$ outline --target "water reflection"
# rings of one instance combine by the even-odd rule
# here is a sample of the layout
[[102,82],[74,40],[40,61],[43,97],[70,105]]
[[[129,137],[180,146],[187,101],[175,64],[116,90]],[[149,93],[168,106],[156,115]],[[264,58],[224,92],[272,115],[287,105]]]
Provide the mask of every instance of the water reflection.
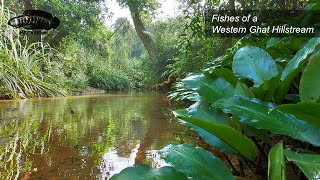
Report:
[[0,101],[0,178],[11,178],[52,179],[64,177],[68,179],[106,179],[121,170],[136,163],[145,163],[155,167],[164,165],[156,150],[168,143],[188,142],[192,141],[182,135],[188,130],[168,117],[170,104],[163,94],[151,93],[131,93],[133,94],[102,95],[48,99],[39,99],[16,101]]

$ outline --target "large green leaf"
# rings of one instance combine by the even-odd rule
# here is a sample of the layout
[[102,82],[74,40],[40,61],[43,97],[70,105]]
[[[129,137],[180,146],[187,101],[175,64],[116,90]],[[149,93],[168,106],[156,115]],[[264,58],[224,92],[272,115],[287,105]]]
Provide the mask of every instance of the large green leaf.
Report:
[[301,101],[316,101],[320,96],[320,51],[319,49],[315,55],[310,57],[310,61],[307,65],[302,75],[299,88],[300,90],[300,97]]
[[202,97],[210,102],[213,102],[219,99],[233,96],[233,93],[234,87],[224,79],[219,77],[209,75],[205,74],[197,74],[188,77],[182,80],[183,83],[186,89],[189,89],[197,92]]
[[112,176],[110,180],[124,180],[128,179],[141,180],[149,179],[164,180],[184,180],[188,179],[183,173],[178,171],[172,167],[162,167],[158,169],[153,169],[146,165],[138,165],[136,166],[127,168],[123,170],[118,174]]
[[256,147],[253,141],[238,131],[234,129],[231,127],[221,124],[217,124],[196,118],[182,116],[181,119],[192,124],[201,128],[214,135],[229,146],[240,154],[252,161],[254,161],[256,156]]
[[274,104],[270,103],[263,102],[258,99],[252,99],[237,97],[232,97],[227,99],[221,99],[213,104],[216,108],[217,107],[221,108],[224,112],[228,112],[239,118],[240,122],[251,125],[259,129],[266,129],[276,134],[280,134],[287,135],[299,140],[303,141],[308,142],[316,146],[320,146],[320,129],[307,123],[307,122],[296,119],[293,115],[286,114],[276,109]]
[[242,127],[245,132],[246,135],[250,137],[253,136],[258,138],[262,140],[267,143],[269,143],[270,142],[269,137],[268,131],[264,129],[258,129],[251,125],[247,124],[241,124]]
[[253,98],[255,97],[251,90],[244,84],[239,82],[238,82],[234,91],[234,95],[237,96],[245,97],[249,98]]
[[295,152],[291,150],[286,150],[285,152],[286,156],[289,161],[292,161],[300,167],[300,168],[304,173],[308,179],[313,180],[320,179],[320,155],[316,154],[312,154],[302,153]]
[[200,179],[207,180],[205,179],[219,180],[223,179],[226,180],[230,180],[235,179],[231,172],[222,161],[211,153],[199,147],[195,147],[191,145],[168,145],[159,152],[166,162],[170,164],[178,170],[184,173],[188,178],[196,179]]
[[302,49],[297,52],[294,58],[289,61],[281,75],[281,81],[283,81],[287,78],[291,78],[291,77],[296,75],[301,69],[301,63],[303,63],[311,53],[313,53],[315,49],[320,42],[320,37],[314,37],[307,42]]
[[268,174],[269,180],[285,180],[286,178],[286,165],[284,152],[283,147],[283,142],[279,143],[272,148],[269,153],[268,164]]
[[317,127],[320,128],[320,104],[316,103],[308,102],[300,102],[302,103],[294,104],[287,104],[278,106],[276,109],[280,110],[280,111],[285,113],[294,115],[297,119],[307,121],[308,123]]
[[[174,111],[174,115],[177,117],[193,117],[201,119],[205,121],[210,122],[221,124],[225,124],[228,125],[230,120],[228,115],[227,115],[221,111],[222,110],[216,108],[210,107],[208,103],[204,101],[200,102],[198,102],[187,109],[185,110],[180,110]],[[223,152],[236,154],[234,153],[238,153],[227,144],[214,135],[201,128],[190,123],[185,123],[193,129],[198,132],[198,133],[202,138],[205,142],[215,147]]]
[[269,80],[278,75],[278,72],[277,67],[274,61],[270,55],[262,49],[256,47],[246,46],[247,47],[243,47],[237,51],[234,57],[233,61],[232,68],[235,74],[240,78],[245,78],[249,79],[254,82],[254,87],[258,87],[263,84],[264,84],[264,82]]
[[219,68],[217,69],[211,70],[210,73],[212,75],[216,75],[214,76],[220,77],[224,79],[230,83],[231,85],[236,86],[236,85],[238,81],[237,77],[234,74],[230,69],[224,68]]
[[293,80],[296,76],[301,70],[306,63],[308,58],[310,54],[314,52],[315,49],[320,42],[320,37],[317,36],[309,40],[304,46],[304,47],[297,52],[294,58],[289,61],[281,75],[281,81],[282,81],[278,89],[277,88],[276,98],[276,102],[280,104],[285,97],[290,87]]

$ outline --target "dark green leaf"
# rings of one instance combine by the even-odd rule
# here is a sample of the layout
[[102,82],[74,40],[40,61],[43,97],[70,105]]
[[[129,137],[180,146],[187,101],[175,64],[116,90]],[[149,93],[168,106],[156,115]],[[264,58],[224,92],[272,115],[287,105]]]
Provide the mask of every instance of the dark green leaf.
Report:
[[311,39],[304,45],[304,47],[298,51],[294,58],[289,61],[281,75],[281,81],[282,81],[278,89],[277,88],[276,98],[276,102],[280,104],[285,97],[290,87],[292,82],[296,76],[301,70],[306,63],[308,58],[310,54],[314,52],[315,49],[320,42],[320,37],[315,37]]
[[294,103],[298,103],[301,102],[299,94],[287,94],[285,98],[286,99]]
[[280,38],[276,38],[274,37],[272,38],[271,38],[267,41],[266,48],[269,48],[273,46],[278,44],[280,40],[278,39]]
[[251,136],[257,137],[258,138],[262,140],[267,143],[269,143],[269,138],[268,131],[264,129],[258,129],[252,126],[253,125],[246,124],[242,124],[243,130],[245,131],[246,135]]
[[244,97],[250,98],[254,98],[255,97],[251,90],[244,84],[239,82],[238,83],[234,91],[234,95]]
[[268,176],[270,180],[286,180],[286,165],[284,152],[283,147],[283,143],[281,142],[276,145],[270,150],[268,160]]
[[292,161],[299,166],[299,167],[304,173],[308,179],[312,179],[317,180],[315,179],[320,179],[320,155],[316,154],[312,154],[302,153],[295,152],[291,150],[286,150],[285,152],[286,156],[289,161]]
[[296,119],[295,117],[289,114],[286,114],[276,109],[274,104],[270,103],[263,102],[258,99],[250,99],[238,97],[232,97],[227,99],[221,99],[213,104],[216,108],[217,107],[221,108],[224,112],[228,112],[239,118],[240,122],[251,125],[259,129],[266,129],[276,134],[282,134],[287,135],[299,140],[303,141],[308,142],[316,146],[320,146],[320,129],[307,123],[307,122]]
[[306,121],[307,122],[312,125],[316,126],[316,127],[320,128],[320,104],[316,103],[308,102],[300,102],[302,103],[295,104],[291,104],[281,105],[276,108],[277,109],[284,113],[290,114],[294,115],[297,119]]
[[[209,104],[203,101],[202,102],[198,102],[187,109],[186,110],[182,110],[174,111],[175,116],[180,117],[193,117],[201,119],[208,122],[211,122],[219,124],[223,124],[228,125],[229,123],[229,116],[224,113],[219,109],[215,108],[209,106]],[[185,124],[189,126],[193,129],[198,132],[198,133],[202,138],[205,142],[215,147],[223,152],[236,154],[234,153],[238,153],[228,145],[212,134],[201,128],[192,124],[188,123]]]
[[196,74],[198,75],[193,75],[186,78],[181,81],[184,83],[186,89],[189,89],[197,92],[202,97],[210,102],[213,102],[219,99],[233,96],[233,92],[234,88],[232,85],[222,78],[217,77],[213,77],[209,75],[201,74]]
[[184,174],[176,170],[172,167],[164,167],[157,169],[153,169],[146,165],[138,165],[136,166],[127,168],[123,170],[118,174],[112,176],[110,180],[123,180],[127,179],[142,180],[148,179],[165,180],[169,180],[167,179],[174,180],[184,180],[188,179]]
[[215,69],[209,72],[211,73],[211,74],[216,76],[219,77],[223,78],[227,81],[232,85],[235,87],[238,81],[237,77],[234,74],[230,69],[224,68],[217,68],[219,69]]
[[310,57],[309,62],[304,70],[304,71],[301,78],[300,85],[299,90],[300,88],[300,95],[301,101],[316,101],[320,96],[320,51],[319,49],[315,55]]
[[234,57],[233,63],[232,67],[235,74],[240,78],[245,78],[249,79],[254,82],[254,87],[258,87],[264,83],[264,82],[269,80],[278,75],[278,72],[277,67],[274,61],[270,55],[268,53],[261,49],[256,47],[246,46],[247,47],[243,47],[237,51]]
[[238,131],[228,126],[220,124],[217,124],[205,121],[197,118],[187,117],[182,116],[181,119],[201,128],[214,135],[220,139],[222,141],[227,144],[233,149],[237,151],[240,154],[252,161],[254,161],[256,156],[256,147],[253,141],[242,134]]
[[290,55],[292,53],[288,47],[288,46],[285,42],[284,44],[284,39],[274,38],[275,37],[268,39],[266,46],[266,51],[273,57],[283,57],[281,58],[283,61],[284,57],[285,56]]
[[188,178],[197,179],[206,179],[219,180],[223,179],[228,180],[235,179],[230,171],[224,163],[220,159],[216,157],[211,153],[199,147],[195,147],[191,145],[169,145],[164,147],[160,152],[165,161],[170,164],[178,170],[184,173]]

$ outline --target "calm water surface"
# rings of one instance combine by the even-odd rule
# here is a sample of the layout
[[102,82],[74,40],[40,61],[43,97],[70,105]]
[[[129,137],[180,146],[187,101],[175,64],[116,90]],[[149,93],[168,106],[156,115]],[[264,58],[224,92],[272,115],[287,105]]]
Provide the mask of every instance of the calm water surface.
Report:
[[61,98],[24,100],[16,101],[0,101],[0,179],[16,178],[23,179],[107,179],[114,174],[129,166],[141,163],[148,164],[153,167],[164,166],[165,162],[160,158],[157,150],[166,144],[171,143],[192,142],[191,138],[187,139],[188,129],[171,117],[170,108],[170,103],[165,95],[157,93],[132,93],[128,94],[98,95]]

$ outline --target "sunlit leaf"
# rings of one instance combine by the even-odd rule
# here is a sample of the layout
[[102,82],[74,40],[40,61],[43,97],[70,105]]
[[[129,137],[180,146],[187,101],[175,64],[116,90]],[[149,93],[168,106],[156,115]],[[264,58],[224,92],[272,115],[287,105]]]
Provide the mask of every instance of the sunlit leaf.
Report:
[[239,82],[238,82],[234,91],[234,95],[237,96],[245,97],[249,98],[253,98],[255,97],[251,90],[244,84]]
[[306,121],[307,122],[312,125],[316,126],[316,127],[320,128],[320,105],[319,103],[305,102],[300,102],[302,103],[294,104],[287,104],[278,106],[276,109],[280,110],[280,111],[285,113],[294,115],[297,119]]
[[[189,107],[188,109],[184,110],[180,110],[174,111],[175,116],[180,117],[193,117],[201,119],[205,121],[210,122],[221,124],[225,124],[228,125],[230,120],[229,121],[229,116],[224,113],[219,109],[211,107],[208,103],[207,103],[203,101],[195,104]],[[219,138],[203,129],[190,123],[186,123],[186,125],[191,127],[193,129],[198,132],[198,133],[202,138],[205,142],[217,148],[223,152],[232,153],[236,153],[236,151],[230,147],[230,146],[219,139]]]
[[270,103],[263,102],[258,99],[252,99],[237,97],[233,97],[226,99],[221,99],[213,104],[215,107],[219,107],[225,112],[230,113],[239,118],[240,122],[251,125],[259,129],[266,129],[276,134],[281,134],[290,136],[293,138],[303,141],[308,142],[316,146],[320,146],[320,129],[304,121],[296,119],[293,115],[286,114],[276,109],[274,104]]
[[231,84],[231,85],[236,86],[238,81],[237,77],[234,74],[230,69],[224,68],[219,68],[215,69],[211,71],[210,72],[211,75],[215,75],[215,76],[223,78]]
[[173,180],[184,180],[188,178],[182,173],[176,170],[172,167],[164,167],[157,169],[153,169],[146,165],[138,165],[136,166],[127,168],[121,171],[120,173],[115,175],[111,177],[111,180],[120,180],[129,179],[142,180],[149,179],[168,180],[166,179]]
[[246,46],[247,47],[243,47],[237,51],[234,57],[234,58],[232,66],[233,71],[239,79],[240,78],[245,78],[250,80],[254,82],[254,86],[257,87],[261,86],[264,82],[269,80],[278,75],[278,72],[277,67],[274,61],[270,55],[268,53],[261,49],[256,47]]
[[178,117],[185,121],[201,128],[214,135],[220,139],[220,140],[229,145],[229,146],[240,154],[252,161],[254,161],[256,157],[257,152],[256,151],[256,147],[254,143],[251,139],[248,138],[240,132],[229,126],[228,126],[221,124],[217,124],[196,118],[191,117],[187,117],[181,116],[183,117]]
[[268,176],[270,180],[285,180],[286,178],[286,165],[284,152],[283,148],[283,144],[282,142],[276,145],[270,150],[268,160]]
[[219,99],[233,96],[233,93],[234,87],[224,79],[222,78],[212,76],[204,74],[197,74],[188,77],[182,80],[184,84],[186,89],[189,89],[197,92],[202,97],[210,102],[213,102]]
[[298,165],[308,179],[317,180],[315,179],[320,179],[320,155],[318,154],[313,154],[301,153],[295,152],[291,150],[285,150],[285,154],[288,160],[293,162]]
[[299,88],[301,101],[316,101],[320,96],[320,51],[319,49],[315,55],[310,57],[309,62],[303,72],[301,79]]
[[289,61],[282,73],[281,77],[281,81],[282,81],[279,87],[276,92],[276,102],[279,103],[284,99],[290,87],[292,82],[296,76],[301,70],[306,63],[308,58],[311,53],[313,53],[317,46],[319,45],[320,41],[320,37],[317,36],[309,40],[304,46],[304,47],[297,52],[294,58]]
[[184,173],[188,178],[195,179],[206,179],[219,180],[223,179],[226,180],[230,180],[235,179],[230,171],[224,163],[220,159],[216,157],[211,153],[199,147],[195,147],[191,145],[168,145],[161,150],[160,152],[165,161],[170,164],[178,170]]

